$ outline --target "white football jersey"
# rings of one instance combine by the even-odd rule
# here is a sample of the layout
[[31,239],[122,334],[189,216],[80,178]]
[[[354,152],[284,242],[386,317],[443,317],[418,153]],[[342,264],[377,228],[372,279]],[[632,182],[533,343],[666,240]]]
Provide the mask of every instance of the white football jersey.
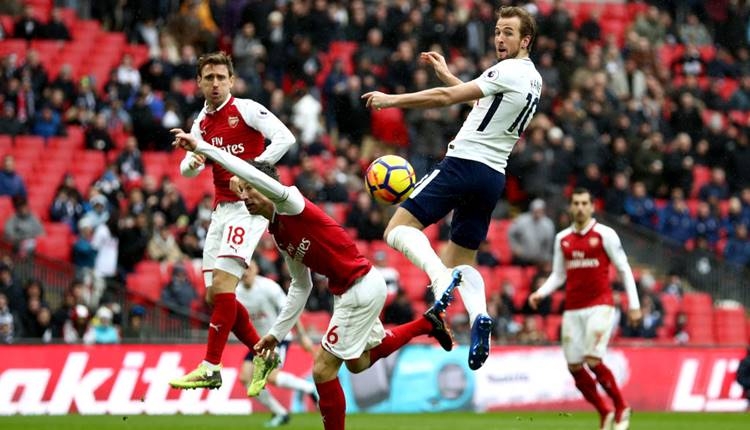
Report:
[[286,301],[286,294],[280,285],[271,279],[257,275],[251,288],[247,288],[240,280],[236,289],[236,298],[247,310],[250,316],[251,320],[260,336],[267,334],[273,324],[276,320],[279,313]]
[[478,85],[484,95],[480,100],[476,101],[461,129],[453,141],[449,143],[446,155],[481,162],[504,174],[508,158],[516,142],[536,111],[542,87],[542,78],[529,58],[523,59],[509,59],[499,62],[488,69],[473,81]]

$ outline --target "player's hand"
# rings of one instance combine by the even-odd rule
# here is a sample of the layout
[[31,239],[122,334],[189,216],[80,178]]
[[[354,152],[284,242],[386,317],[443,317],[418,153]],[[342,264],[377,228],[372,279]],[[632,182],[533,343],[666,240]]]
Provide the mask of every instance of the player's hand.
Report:
[[630,309],[628,312],[628,318],[629,322],[632,327],[636,327],[639,326],[643,316],[641,310],[639,309]]
[[533,310],[537,310],[539,302],[543,299],[543,296],[537,292],[531,293],[528,299],[528,302],[530,306]]
[[314,345],[311,339],[306,335],[301,335],[299,338],[299,343],[303,350],[309,353],[313,352]]
[[390,95],[377,91],[373,91],[364,94],[360,97],[366,101],[366,107],[375,109],[379,110],[383,108],[391,107],[392,104],[389,103],[389,99]]
[[243,182],[240,178],[235,175],[230,178],[229,185],[229,189],[233,192],[239,196],[242,193],[243,189],[243,185],[242,187]]
[[278,340],[271,335],[266,335],[257,343],[255,344],[253,348],[257,354],[273,354],[278,344]]
[[192,152],[190,155],[189,167],[194,170],[197,169],[205,163],[205,156]]
[[197,142],[194,136],[188,133],[186,133],[182,130],[178,128],[174,128],[169,131],[174,134],[175,138],[172,144],[172,146],[181,148],[188,151],[194,151],[197,147]]
[[431,66],[435,72],[437,76],[441,81],[445,82],[445,79],[449,78],[453,76],[449,70],[446,62],[444,57],[440,54],[434,51],[420,53],[420,61]]

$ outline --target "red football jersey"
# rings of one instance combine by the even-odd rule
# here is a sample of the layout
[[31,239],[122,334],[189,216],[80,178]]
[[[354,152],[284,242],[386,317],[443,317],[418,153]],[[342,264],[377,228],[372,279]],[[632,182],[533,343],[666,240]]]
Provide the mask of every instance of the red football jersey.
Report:
[[[207,112],[205,106],[196,119],[202,139],[212,145],[230,153],[244,160],[252,160],[259,156],[265,148],[265,137],[261,132],[251,126],[252,122],[252,116],[251,109],[257,109],[258,104],[249,100],[231,98],[214,112]],[[229,189],[229,180],[234,175],[216,163],[212,163],[213,180],[215,188],[215,196],[214,205],[223,202],[239,201],[239,197]]]
[[293,259],[300,262],[316,273],[326,276],[329,281],[329,289],[333,294],[340,295],[347,291],[359,278],[367,274],[372,268],[370,261],[362,255],[351,238],[342,227],[322,210],[305,198],[305,206],[302,212],[296,215],[275,214],[273,221],[269,225],[269,231],[274,237],[280,249],[285,252]]
[[[559,247],[554,250],[556,254],[562,253],[567,278],[566,285],[565,310],[579,309],[596,305],[614,305],[613,296],[609,280],[609,267],[611,262],[607,247],[613,245],[611,235],[615,234],[613,230],[598,223],[594,223],[578,233],[569,227],[558,234]],[[619,244],[619,238],[615,241]]]

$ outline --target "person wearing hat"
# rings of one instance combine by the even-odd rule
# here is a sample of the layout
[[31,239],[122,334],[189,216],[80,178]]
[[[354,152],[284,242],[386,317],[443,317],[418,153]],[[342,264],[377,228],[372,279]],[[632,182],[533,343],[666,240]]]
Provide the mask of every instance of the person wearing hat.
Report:
[[513,257],[512,264],[524,266],[537,265],[551,262],[555,233],[555,226],[553,222],[545,213],[546,205],[544,200],[536,198],[532,201],[529,207],[529,211],[520,215],[513,220],[508,231],[508,238]]
[[83,338],[84,344],[115,344],[120,342],[120,335],[117,327],[113,326],[113,319],[114,315],[111,309],[104,306],[100,306],[97,311],[96,314]]

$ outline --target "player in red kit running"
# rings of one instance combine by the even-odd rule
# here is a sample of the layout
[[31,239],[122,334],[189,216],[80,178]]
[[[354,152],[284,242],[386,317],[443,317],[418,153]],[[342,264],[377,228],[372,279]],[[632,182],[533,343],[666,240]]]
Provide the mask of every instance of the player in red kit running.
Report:
[[[326,430],[341,430],[345,428],[345,397],[337,375],[343,362],[352,373],[362,372],[379,359],[387,356],[418,335],[430,335],[436,338],[444,349],[451,350],[453,342],[444,320],[444,311],[450,301],[452,291],[461,280],[460,271],[454,270],[452,282],[431,308],[420,318],[386,331],[379,319],[387,293],[386,283],[379,271],[362,255],[344,229],[322,210],[306,199],[296,187],[284,186],[272,177],[275,173],[270,165],[256,162],[252,165],[178,130],[172,130],[176,134],[175,145],[207,156],[245,181],[240,194],[250,213],[261,215],[270,221],[269,228],[287,264],[292,279],[285,304],[273,326],[254,348],[259,355],[268,355],[286,335],[300,316],[312,288],[311,271],[326,276],[329,282],[328,287],[334,295],[334,309],[331,320],[314,359],[313,376],[319,396],[319,406]],[[259,392],[264,383],[256,384],[255,376],[248,393]]]
[[[215,163],[212,168],[215,191],[214,208],[203,251],[203,272],[207,293],[206,300],[213,305],[209,327],[206,354],[203,361],[196,369],[184,376],[169,382],[173,388],[217,388],[221,386],[220,362],[230,331],[250,348],[260,339],[249,319],[246,309],[236,300],[235,289],[255,248],[268,224],[266,218],[250,214],[244,204],[230,187],[232,174]],[[190,134],[244,160],[255,160],[276,163],[295,142],[293,134],[276,116],[263,106],[251,100],[233,97],[230,92],[234,81],[232,60],[223,51],[204,55],[198,61],[198,84],[205,98],[205,104],[192,126]],[[205,157],[188,151],[180,166],[181,173],[189,178],[204,170]],[[272,142],[266,147],[265,140]]]
[[[569,370],[574,378],[576,386],[587,401],[594,405],[600,415],[600,429],[610,430],[614,424],[614,430],[627,430],[629,426],[630,409],[623,398],[612,372],[602,361],[613,328],[615,311],[613,296],[609,283],[609,263],[615,266],[625,287],[629,306],[628,317],[632,325],[639,322],[642,316],[634,278],[617,233],[611,228],[598,223],[592,216],[594,210],[591,194],[586,189],[576,188],[571,197],[570,210],[575,223],[556,235],[553,260],[553,270],[550,276],[538,290],[530,295],[529,303],[534,310],[541,300],[562,285],[566,284],[566,294],[562,325],[562,347]],[[614,403],[614,412],[598,394],[596,382],[601,385]],[[586,368],[595,374],[595,381]]]

